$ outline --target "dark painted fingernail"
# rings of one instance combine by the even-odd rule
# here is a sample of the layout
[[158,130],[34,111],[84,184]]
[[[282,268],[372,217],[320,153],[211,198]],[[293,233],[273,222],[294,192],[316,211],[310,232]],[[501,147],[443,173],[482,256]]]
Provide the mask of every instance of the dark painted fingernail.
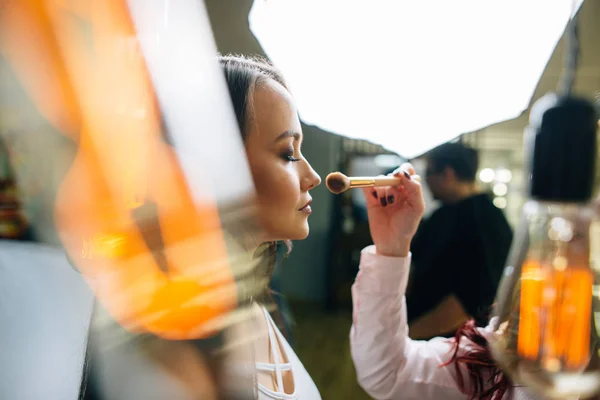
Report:
[[391,204],[394,202],[394,196],[392,195],[388,195],[387,197],[387,201],[390,205]]
[[377,197],[377,193],[375,190],[374,192],[373,190],[372,195],[375,199],[379,198]]
[[410,174],[406,171],[403,171],[403,173],[406,177],[410,179],[411,178]]
[[385,197],[381,197],[383,198],[380,198],[381,205],[385,207],[387,205],[387,201]]

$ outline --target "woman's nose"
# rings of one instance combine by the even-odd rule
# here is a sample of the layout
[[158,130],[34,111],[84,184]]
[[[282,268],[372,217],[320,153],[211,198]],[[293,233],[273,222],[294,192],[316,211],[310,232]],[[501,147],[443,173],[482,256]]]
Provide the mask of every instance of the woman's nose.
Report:
[[302,181],[302,188],[304,191],[308,191],[319,185],[321,182],[321,178],[307,161],[305,162],[307,169],[305,176]]

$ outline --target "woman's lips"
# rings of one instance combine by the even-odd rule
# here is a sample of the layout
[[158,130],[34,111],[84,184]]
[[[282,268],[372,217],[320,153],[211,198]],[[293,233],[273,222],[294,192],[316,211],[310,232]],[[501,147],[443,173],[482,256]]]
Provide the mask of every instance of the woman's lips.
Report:
[[311,203],[312,205],[312,199],[309,201],[300,209],[298,210],[300,211],[307,214],[311,214],[312,212]]

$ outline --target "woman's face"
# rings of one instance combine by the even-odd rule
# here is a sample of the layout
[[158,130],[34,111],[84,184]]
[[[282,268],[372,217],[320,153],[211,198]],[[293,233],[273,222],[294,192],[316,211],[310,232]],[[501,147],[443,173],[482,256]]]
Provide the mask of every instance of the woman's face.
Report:
[[311,198],[309,191],[321,183],[321,179],[301,153],[301,148],[303,137],[300,123],[294,102],[286,89],[275,81],[269,79],[257,85],[253,94],[253,101],[248,111],[250,116],[249,130],[246,141],[246,150],[257,193],[261,223],[266,235],[264,241],[287,240],[298,240],[306,238],[309,232],[308,218],[311,212]]

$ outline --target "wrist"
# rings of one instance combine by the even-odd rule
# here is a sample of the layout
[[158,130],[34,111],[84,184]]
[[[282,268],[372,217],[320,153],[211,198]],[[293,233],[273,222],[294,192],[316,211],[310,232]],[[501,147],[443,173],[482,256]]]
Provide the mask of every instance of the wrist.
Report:
[[375,245],[376,254],[387,257],[391,257],[402,258],[408,257],[410,250],[410,243],[405,243],[399,244],[393,246],[389,246]]

